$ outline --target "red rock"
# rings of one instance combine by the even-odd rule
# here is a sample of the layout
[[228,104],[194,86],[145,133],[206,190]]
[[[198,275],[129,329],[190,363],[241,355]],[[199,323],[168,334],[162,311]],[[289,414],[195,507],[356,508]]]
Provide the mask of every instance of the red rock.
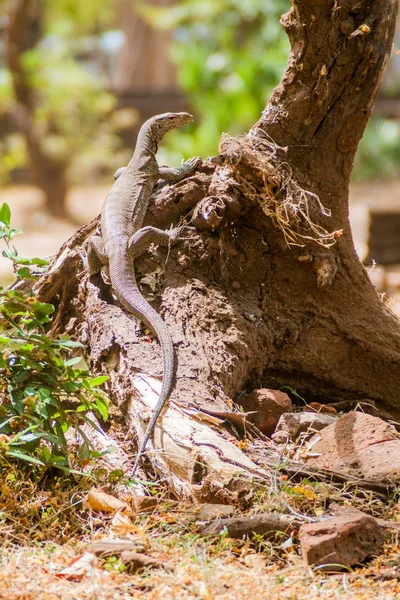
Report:
[[257,389],[247,395],[240,398],[240,402],[245,411],[255,411],[254,414],[248,415],[248,420],[256,425],[260,431],[266,435],[270,435],[274,432],[279,419],[282,414],[292,410],[292,404],[289,396],[285,393],[277,390],[267,389]]
[[326,428],[320,433],[321,439],[313,447],[313,456],[305,457],[306,462],[314,466],[330,469],[374,481],[384,481],[393,480],[400,477],[400,435],[393,426],[378,418],[359,412],[349,412],[338,419],[336,423]]
[[381,554],[384,541],[384,530],[373,517],[361,513],[360,515],[341,516],[316,523],[301,525],[299,534],[303,557],[308,566],[315,565],[326,570],[338,570],[338,565],[351,566],[361,563],[367,558]]
[[301,412],[297,413],[285,413],[280,418],[274,436],[274,442],[276,434],[283,432],[287,434],[292,440],[296,440],[301,433],[309,432],[310,435],[327,427],[337,421],[338,417],[337,415],[306,412]]
[[334,407],[325,405],[317,402],[312,402],[308,404],[303,408],[303,412],[324,413],[332,413],[336,415],[337,411]]

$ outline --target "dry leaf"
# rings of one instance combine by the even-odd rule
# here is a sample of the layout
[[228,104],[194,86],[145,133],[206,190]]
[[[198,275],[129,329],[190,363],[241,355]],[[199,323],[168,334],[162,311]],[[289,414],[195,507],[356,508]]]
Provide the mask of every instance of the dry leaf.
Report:
[[73,559],[69,565],[60,572],[56,574],[56,577],[65,578],[71,581],[79,581],[85,576],[92,573],[95,569],[98,563],[97,557],[93,554],[88,552],[84,552],[84,553],[80,555]]
[[136,531],[136,527],[126,513],[119,511],[113,516],[111,523],[111,527],[110,528],[113,533],[117,535],[125,535],[129,533]]
[[214,600],[214,596],[211,592],[207,585],[206,586],[205,582],[201,581],[199,584],[199,595],[201,599],[202,600]]
[[92,489],[88,494],[87,501],[91,509],[95,511],[100,511],[113,513],[117,511],[125,510],[127,514],[132,515],[133,512],[129,505],[125,502],[100,490]]
[[266,565],[266,558],[264,555],[260,554],[249,554],[244,556],[244,563],[248,568],[259,569],[265,569]]

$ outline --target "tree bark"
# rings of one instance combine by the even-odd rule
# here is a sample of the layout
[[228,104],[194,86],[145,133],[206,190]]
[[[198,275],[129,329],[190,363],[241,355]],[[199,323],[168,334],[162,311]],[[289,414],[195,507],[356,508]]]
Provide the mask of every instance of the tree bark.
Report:
[[41,22],[43,18],[43,3],[33,0],[13,0],[10,5],[9,19],[6,42],[6,57],[13,84],[16,106],[12,115],[18,128],[24,136],[34,181],[43,192],[46,210],[52,215],[61,218],[67,218],[66,203],[67,193],[66,164],[49,156],[43,149],[42,136],[35,123],[35,113],[37,106],[37,93],[32,86],[23,64],[23,55],[27,50],[31,50],[38,42],[41,36]]
[[[329,402],[370,398],[391,416],[399,420],[398,391],[400,384],[400,329],[398,319],[382,304],[355,252],[348,217],[348,185],[355,152],[371,112],[391,50],[398,1],[361,0],[292,0],[292,9],[281,19],[293,45],[288,67],[258,123],[247,136],[222,139],[220,155],[205,163],[196,175],[180,183],[157,189],[145,223],[165,227],[182,218],[190,219],[198,231],[166,253],[161,249],[134,263],[143,292],[161,309],[174,341],[177,360],[176,384],[168,408],[160,420],[148,452],[153,470],[168,477],[171,486],[179,496],[188,495],[206,501],[232,501],[246,495],[250,481],[271,481],[270,457],[278,454],[271,441],[262,439],[249,445],[237,443],[237,415],[232,414],[232,400],[246,409],[244,393],[260,387],[291,386],[308,399]],[[81,247],[87,235],[99,225],[95,222],[69,240],[37,286],[39,297],[59,303],[53,332],[71,332],[86,342],[93,371],[109,375],[108,390],[111,398],[124,410],[138,440],[143,439],[146,423],[158,397],[161,359],[157,342],[134,328],[133,319],[123,312],[99,280],[87,281],[81,270]],[[164,280],[160,279],[160,256],[166,262]],[[226,414],[225,421],[212,414]]]

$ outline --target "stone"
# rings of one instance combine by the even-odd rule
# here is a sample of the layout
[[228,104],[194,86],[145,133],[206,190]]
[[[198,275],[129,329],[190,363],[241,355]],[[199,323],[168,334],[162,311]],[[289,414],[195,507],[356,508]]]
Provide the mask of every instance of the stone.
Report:
[[163,568],[168,570],[172,570],[170,566],[163,562],[148,556],[148,555],[142,553],[138,553],[130,551],[124,551],[120,557],[125,567],[127,573],[132,574],[142,569],[157,568]]
[[321,413],[325,413],[336,414],[337,410],[332,406],[328,406],[317,402],[311,402],[303,408],[303,412]]
[[335,423],[339,419],[338,415],[321,413],[303,412],[297,413],[285,413],[280,418],[276,429],[276,433],[285,432],[292,440],[296,440],[301,433],[308,432],[310,435],[327,427]]
[[[329,505],[329,514],[331,517],[346,516],[353,516],[366,515],[358,509],[351,506],[343,506],[334,502]],[[387,531],[394,531],[398,533],[400,530],[400,523],[390,520],[375,517],[376,522]]]
[[277,444],[288,444],[291,440],[289,433],[284,431],[277,431],[271,435],[271,439]]
[[364,514],[356,515],[352,514],[348,516],[341,516],[316,523],[308,523],[301,526],[299,532],[300,542],[304,560],[308,566],[317,566],[326,570],[337,571],[340,565],[350,567],[361,563],[366,559],[380,554],[384,543],[384,530],[373,517]]
[[333,424],[323,430],[320,434],[320,439],[313,447],[313,455],[304,457],[307,463],[313,466],[320,467],[363,478],[371,481],[388,482],[400,478],[400,435],[393,426],[379,418],[359,412],[352,411],[342,416]]
[[285,393],[278,390],[266,389],[255,389],[251,393],[240,398],[240,403],[245,411],[254,412],[246,417],[252,423],[265,435],[269,436],[274,432],[279,419],[282,414],[286,413],[292,409],[292,404],[289,396]]
[[154,509],[160,503],[160,499],[153,497],[136,495],[132,495],[131,502],[137,514],[138,513]]
[[292,516],[279,513],[266,512],[248,516],[248,515],[232,518],[213,519],[212,521],[198,522],[198,530],[202,535],[219,536],[224,530],[229,537],[239,539],[251,537],[255,534],[260,534],[266,537],[275,537],[277,532],[288,532],[299,529],[302,521]]
[[205,503],[201,504],[194,505],[183,512],[182,516],[187,518],[188,520],[197,521],[210,521],[214,519],[221,518],[227,518],[232,517],[235,511],[234,507],[230,505]]
[[124,552],[142,552],[145,548],[143,541],[133,541],[122,539],[103,539],[89,544],[85,549],[85,551],[103,558],[111,556],[119,556]]

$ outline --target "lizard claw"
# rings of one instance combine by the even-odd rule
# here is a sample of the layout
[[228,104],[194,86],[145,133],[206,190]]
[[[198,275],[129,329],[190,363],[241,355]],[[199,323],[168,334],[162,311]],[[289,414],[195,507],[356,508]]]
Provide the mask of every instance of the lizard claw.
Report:
[[109,271],[108,266],[103,266],[103,268],[101,270],[101,277],[105,285],[111,286],[112,284]]
[[192,167],[193,170],[200,165],[203,161],[203,159],[199,156],[195,156],[185,161],[185,165],[186,164]]
[[170,230],[169,235],[172,244],[180,240],[186,240],[191,238],[183,237],[182,238],[182,234],[184,234],[187,232],[195,232],[197,228],[190,226],[179,226]]

